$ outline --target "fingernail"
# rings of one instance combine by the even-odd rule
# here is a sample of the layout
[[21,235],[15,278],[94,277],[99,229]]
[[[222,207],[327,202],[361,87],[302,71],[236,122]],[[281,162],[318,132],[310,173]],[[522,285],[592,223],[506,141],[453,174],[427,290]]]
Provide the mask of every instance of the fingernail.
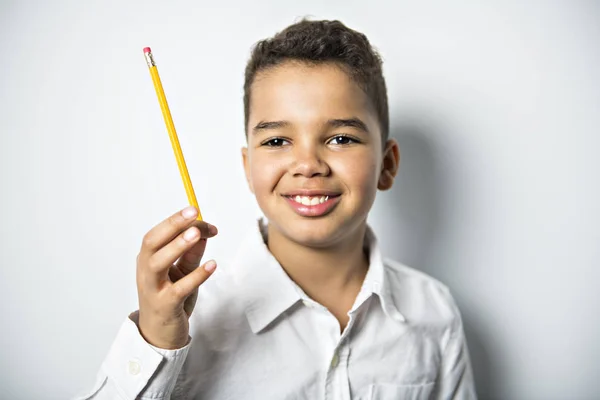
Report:
[[182,210],[182,214],[184,218],[189,219],[197,216],[197,210],[195,207],[191,206]]
[[187,241],[191,241],[197,237],[198,235],[198,230],[192,227],[193,228],[190,228],[184,233],[183,238]]
[[207,272],[211,272],[215,270],[216,266],[216,262],[214,260],[210,260],[205,264],[204,268]]
[[213,236],[218,234],[218,230],[215,225],[208,224],[209,232]]

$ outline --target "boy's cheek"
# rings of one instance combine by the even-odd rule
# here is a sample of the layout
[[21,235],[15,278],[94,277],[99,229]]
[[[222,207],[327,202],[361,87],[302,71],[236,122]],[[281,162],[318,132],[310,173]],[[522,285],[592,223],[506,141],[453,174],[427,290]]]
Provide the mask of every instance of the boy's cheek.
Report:
[[253,189],[252,179],[251,168],[249,162],[250,162],[249,155],[248,151],[249,151],[247,147],[243,147],[242,150],[242,162],[247,183],[248,186],[251,192],[254,193],[254,187]]
[[377,160],[373,157],[362,157],[354,157],[348,160],[342,160],[342,162],[332,165],[332,170],[337,173],[338,176],[343,175],[349,186],[358,186],[362,187],[371,183],[375,186],[379,175]]
[[361,198],[369,202],[373,201],[376,195],[378,187],[379,179],[379,172],[376,165],[370,165],[359,169],[355,169],[353,172],[356,178],[355,183],[355,187],[360,193]]
[[252,192],[258,199],[263,196],[271,194],[276,183],[272,178],[273,172],[269,168],[261,167],[263,168],[253,167],[250,172],[249,186]]

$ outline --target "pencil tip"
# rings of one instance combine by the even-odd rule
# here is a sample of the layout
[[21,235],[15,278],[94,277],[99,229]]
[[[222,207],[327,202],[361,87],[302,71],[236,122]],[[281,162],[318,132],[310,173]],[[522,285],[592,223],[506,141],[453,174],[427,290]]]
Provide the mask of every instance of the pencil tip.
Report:
[[150,47],[146,47],[143,49],[144,53],[151,53],[151,51]]

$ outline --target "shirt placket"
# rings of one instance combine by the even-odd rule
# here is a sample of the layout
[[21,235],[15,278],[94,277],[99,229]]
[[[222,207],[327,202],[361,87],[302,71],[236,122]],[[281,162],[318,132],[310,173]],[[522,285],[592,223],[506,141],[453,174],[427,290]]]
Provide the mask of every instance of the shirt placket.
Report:
[[351,312],[348,325],[339,339],[338,343],[333,352],[327,373],[325,392],[325,400],[351,400],[350,393],[350,385],[348,373],[348,365],[350,349],[348,337],[354,323],[353,315]]

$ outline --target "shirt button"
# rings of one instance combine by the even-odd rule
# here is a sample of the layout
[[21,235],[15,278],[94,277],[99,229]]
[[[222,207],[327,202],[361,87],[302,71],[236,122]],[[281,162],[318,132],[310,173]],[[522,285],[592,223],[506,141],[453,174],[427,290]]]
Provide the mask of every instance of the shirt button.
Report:
[[311,308],[314,306],[307,300],[304,300],[302,301],[305,306]]
[[337,366],[339,362],[339,356],[337,352],[335,352],[333,357],[331,361],[331,367],[333,368],[337,367]]
[[141,370],[141,366],[140,365],[137,361],[131,360],[130,359],[128,366],[128,370],[131,375],[137,375],[139,374]]

